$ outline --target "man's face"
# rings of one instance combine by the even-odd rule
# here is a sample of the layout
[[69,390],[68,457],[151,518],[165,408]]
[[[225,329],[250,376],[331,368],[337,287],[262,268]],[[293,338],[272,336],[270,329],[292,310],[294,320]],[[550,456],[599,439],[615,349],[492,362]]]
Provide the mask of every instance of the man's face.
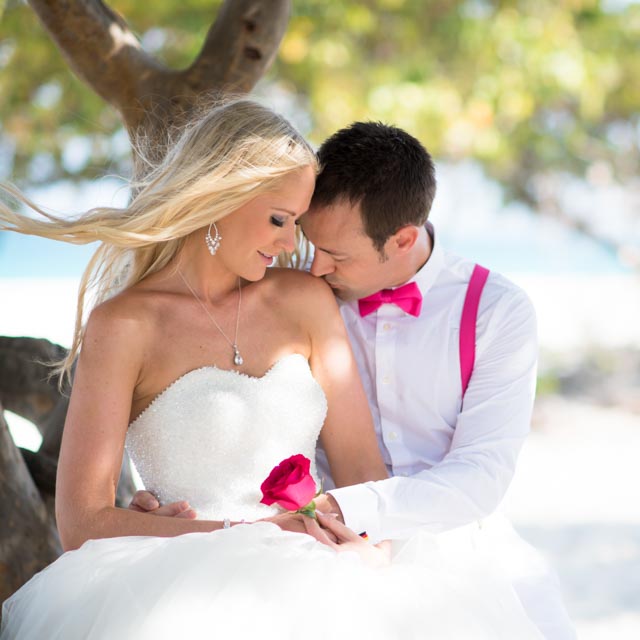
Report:
[[364,231],[359,205],[352,206],[347,200],[326,207],[310,209],[300,220],[304,234],[313,243],[315,250],[313,262],[310,270],[312,275],[324,278],[338,297],[344,300],[352,300],[362,298],[389,286],[389,263],[384,260]]

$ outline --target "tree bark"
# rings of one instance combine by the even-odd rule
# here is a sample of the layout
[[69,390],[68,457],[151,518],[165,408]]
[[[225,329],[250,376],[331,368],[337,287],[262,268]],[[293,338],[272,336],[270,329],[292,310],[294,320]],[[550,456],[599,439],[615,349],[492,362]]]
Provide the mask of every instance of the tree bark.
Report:
[[4,600],[23,584],[35,573],[57,558],[61,549],[53,517],[35,485],[23,459],[13,442],[3,415],[0,404],[0,522],[2,522],[2,534],[0,538],[0,601]]
[[[69,389],[66,384],[60,391],[57,376],[53,376],[50,364],[64,357],[67,353],[64,348],[47,340],[24,337],[14,338],[0,336],[0,402],[5,408],[32,422],[43,436],[42,444],[37,452],[21,449],[23,457],[37,487],[45,499],[54,497],[58,458],[69,399]],[[118,489],[117,506],[127,506],[135,490],[126,454],[125,453]]]
[[[68,398],[58,390],[57,378],[51,378],[52,370],[50,364],[63,358],[67,354],[65,349],[47,340],[24,337],[0,337],[0,401],[5,408],[33,422],[38,428],[44,439],[43,448],[46,453],[57,455],[68,402]],[[64,388],[65,394],[69,388]]]

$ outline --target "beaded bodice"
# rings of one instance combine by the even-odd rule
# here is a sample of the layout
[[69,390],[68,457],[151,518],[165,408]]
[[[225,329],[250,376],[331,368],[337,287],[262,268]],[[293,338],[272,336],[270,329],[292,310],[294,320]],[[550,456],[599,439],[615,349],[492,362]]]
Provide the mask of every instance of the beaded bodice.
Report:
[[155,494],[162,504],[186,499],[197,512],[199,518],[220,520],[224,518],[253,520],[275,514],[275,508],[259,504],[261,496],[260,486],[273,467],[292,454],[301,453],[312,460],[312,470],[315,476],[315,444],[326,414],[326,399],[320,387],[313,377],[306,359],[301,354],[291,354],[279,359],[266,374],[259,378],[211,366],[190,371],[178,379],[158,395],[147,409],[130,424],[126,439],[126,448],[146,488]]

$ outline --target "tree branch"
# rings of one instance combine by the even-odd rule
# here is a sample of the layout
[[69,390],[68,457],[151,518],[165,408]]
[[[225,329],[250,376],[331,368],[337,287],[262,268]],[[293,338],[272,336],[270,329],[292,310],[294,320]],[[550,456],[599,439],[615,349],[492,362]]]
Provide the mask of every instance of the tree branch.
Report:
[[186,81],[189,87],[198,92],[219,88],[236,92],[249,92],[272,64],[287,27],[291,8],[291,0],[225,0],[214,23],[208,33],[203,47],[197,59],[187,71]]
[[54,40],[75,73],[105,100],[122,113],[136,100],[139,81],[149,74],[165,71],[162,66],[142,49],[141,44],[122,18],[100,0],[70,0],[63,2],[56,0],[29,0],[30,5]]
[[[0,401],[5,408],[33,422],[39,429],[46,440],[49,436],[49,430],[57,433],[51,437],[58,439],[61,433],[66,413],[66,396],[60,396],[57,385],[57,379],[51,377],[52,369],[46,364],[63,358],[66,354],[65,349],[45,339],[0,336]],[[47,447],[47,453],[57,455],[57,450],[53,447]]]
[[152,136],[160,135],[165,127],[189,112],[196,96],[208,91],[249,92],[272,63],[287,26],[292,0],[225,0],[197,58],[189,68],[181,71],[168,69],[141,48],[141,44],[122,18],[100,0],[28,0],[75,72],[104,99],[119,110],[130,133],[136,132],[141,127]]
[[124,114],[130,131],[142,130],[153,139],[163,141],[163,136],[169,128],[187,118],[201,95],[212,92],[227,92],[244,93],[250,91],[272,63],[287,27],[292,0],[226,0],[218,11],[216,20],[209,31],[199,55],[190,67],[184,70],[150,74],[140,80],[137,104],[140,108],[133,114]]
[[[37,487],[45,498],[54,496],[57,462],[69,400],[68,395],[59,393],[57,378],[50,378],[51,370],[46,363],[59,360],[66,355],[66,349],[45,339],[19,338],[0,336],[0,403],[7,409],[29,420],[36,425],[43,436],[42,444],[37,452],[21,450],[25,462]],[[117,501],[118,506],[127,506],[135,490],[126,454],[125,455],[119,481]]]

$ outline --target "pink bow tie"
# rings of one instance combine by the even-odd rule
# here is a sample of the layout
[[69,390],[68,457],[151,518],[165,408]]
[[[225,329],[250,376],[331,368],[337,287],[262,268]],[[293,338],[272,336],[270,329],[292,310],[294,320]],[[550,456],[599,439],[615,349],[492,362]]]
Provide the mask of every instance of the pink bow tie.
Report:
[[416,317],[420,314],[422,303],[422,295],[416,283],[412,282],[395,289],[384,289],[370,296],[363,298],[358,301],[360,315],[364,317],[369,314],[374,312],[383,304],[388,303],[395,304],[406,312]]

